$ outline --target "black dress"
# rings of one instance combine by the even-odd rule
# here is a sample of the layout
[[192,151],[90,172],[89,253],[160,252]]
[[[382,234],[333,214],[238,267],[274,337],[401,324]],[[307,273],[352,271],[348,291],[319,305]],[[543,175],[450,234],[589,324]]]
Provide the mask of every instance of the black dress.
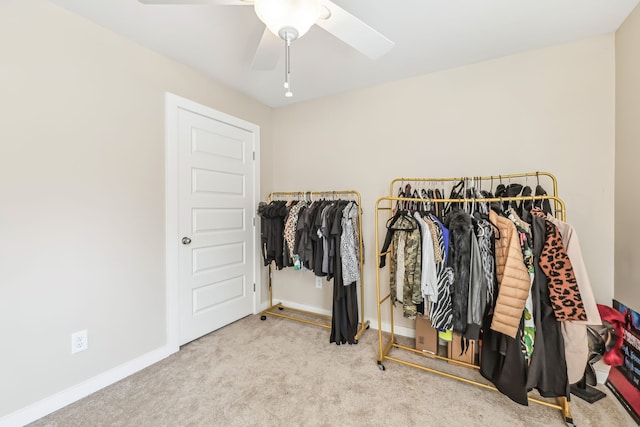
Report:
[[341,243],[343,211],[349,202],[344,201],[340,201],[331,207],[330,216],[331,220],[330,229],[330,251],[329,255],[332,268],[330,273],[333,277],[333,296],[332,325],[330,337],[330,342],[334,342],[339,345],[347,343],[352,344],[358,343],[354,336],[357,334],[358,322],[358,314],[356,282],[345,284],[343,280],[342,271],[342,263],[340,249]]
[[533,246],[535,274],[532,290],[532,296],[534,300],[534,318],[536,329],[536,333],[534,345],[534,350],[528,372],[527,389],[537,388],[541,396],[550,397],[569,396],[569,387],[563,337],[560,324],[556,319],[549,297],[548,280],[538,263],[545,240],[545,219],[534,215],[532,217]]

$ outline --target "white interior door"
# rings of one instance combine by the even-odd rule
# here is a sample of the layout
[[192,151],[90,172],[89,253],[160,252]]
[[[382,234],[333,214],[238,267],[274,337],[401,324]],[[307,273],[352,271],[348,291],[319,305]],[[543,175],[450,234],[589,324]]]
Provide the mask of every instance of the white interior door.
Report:
[[177,108],[177,163],[178,241],[173,244],[178,245],[179,309],[179,346],[252,313],[254,305],[255,285],[255,186],[254,182],[256,132],[231,123],[228,116],[205,108],[196,112],[191,109]]

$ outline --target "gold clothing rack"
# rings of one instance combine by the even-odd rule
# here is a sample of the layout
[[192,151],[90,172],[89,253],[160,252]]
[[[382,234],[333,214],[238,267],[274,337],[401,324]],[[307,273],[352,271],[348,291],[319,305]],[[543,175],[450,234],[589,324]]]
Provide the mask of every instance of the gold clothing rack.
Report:
[[[557,195],[557,182],[555,176],[546,172],[535,172],[529,173],[468,178],[395,178],[390,185],[390,196],[379,198],[376,203],[375,228],[376,252],[378,258],[389,254],[391,250],[380,253],[380,225],[384,226],[386,219],[379,221],[381,212],[387,212],[392,215],[393,205],[400,202],[472,203],[477,202],[485,203],[523,201],[540,201],[547,200],[554,203],[554,215],[565,222],[565,204]],[[500,197],[488,198],[466,198],[448,199],[393,197],[395,186],[400,183],[403,188],[405,184],[418,185],[428,185],[437,183],[458,182],[462,180],[473,182],[509,180],[511,178],[541,177],[542,175],[552,180],[553,195]],[[478,370],[481,368],[477,365],[426,352],[400,344],[396,340],[394,325],[394,307],[392,303],[391,292],[382,295],[379,263],[376,263],[376,279],[379,355],[377,362],[379,369],[385,370],[384,360],[391,361],[490,390],[499,391],[495,386],[429,367],[390,355],[394,349],[401,350]],[[567,396],[556,397],[556,403],[534,398],[527,398],[532,402],[559,410],[568,426],[574,426]],[[389,304],[389,314],[390,332],[388,342],[385,343],[381,326],[382,318],[382,306],[385,302]]]
[[[356,344],[364,331],[370,327],[370,322],[364,320],[364,307],[363,264],[362,210],[360,193],[353,190],[342,190],[340,191],[318,191],[296,192],[273,192],[268,195],[267,202],[269,203],[274,200],[298,200],[315,201],[323,199],[336,200],[347,200],[356,202],[358,207],[359,249],[360,293],[360,318],[358,330],[354,337]],[[273,299],[273,278],[272,263],[268,264],[269,307],[261,312],[261,319],[266,321],[266,315],[270,315],[309,324],[327,329],[331,329],[331,322],[332,316],[320,313],[285,306],[280,302],[274,304]],[[282,313],[285,309],[293,312],[320,318],[325,321],[319,322]]]

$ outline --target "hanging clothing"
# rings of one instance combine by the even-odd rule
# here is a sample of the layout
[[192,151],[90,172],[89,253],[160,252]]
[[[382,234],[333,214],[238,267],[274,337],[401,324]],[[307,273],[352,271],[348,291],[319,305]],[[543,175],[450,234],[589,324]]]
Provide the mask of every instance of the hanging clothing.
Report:
[[572,226],[548,214],[545,218],[555,224],[562,235],[562,241],[572,262],[573,269],[587,317],[587,321],[566,321],[561,323],[562,334],[564,338],[564,346],[567,363],[569,382],[573,384],[581,380],[584,372],[582,367],[587,363],[589,356],[588,338],[586,325],[598,325],[602,323],[583,258],[577,233]]
[[445,223],[450,233],[449,260],[449,265],[453,268],[454,278],[452,292],[453,326],[453,331],[463,336],[467,327],[467,314],[470,279],[472,225],[471,218],[469,214],[463,210],[452,208],[445,219]]
[[295,257],[295,247],[296,237],[297,223],[299,218],[299,214],[300,210],[307,206],[305,201],[299,201],[292,205],[292,206],[287,217],[284,228],[284,235],[286,243],[288,250],[289,258],[293,260]]
[[482,322],[485,313],[486,301],[486,290],[485,277],[482,268],[482,262],[477,239],[474,233],[471,233],[469,288],[467,307],[467,323],[464,335],[465,338],[475,340],[479,339]]
[[[396,289],[391,294],[392,298],[401,303],[404,303],[404,288],[405,266],[405,251],[406,233],[400,233],[396,236],[394,236],[394,242],[392,254],[392,262],[390,270],[392,274],[390,284],[391,290]],[[399,283],[403,286],[398,286]]]
[[[527,376],[525,359],[520,347],[520,328],[516,328],[516,333],[513,338],[504,334],[497,332],[492,328],[483,330],[483,339],[480,371],[481,375],[493,383],[498,390],[519,404],[528,405],[528,399],[526,383]],[[496,323],[490,314],[485,319],[484,324],[491,324]]]
[[358,205],[354,202],[349,202],[342,212],[342,234],[340,242],[341,244],[341,258],[343,279],[345,286],[360,280],[360,266],[359,253],[360,247],[359,240],[356,240],[356,235],[353,218],[357,218],[358,214]]
[[440,227],[436,231],[436,236],[438,240],[438,248],[443,253],[443,257],[442,261],[436,263],[437,289],[438,294],[436,302],[429,304],[429,308],[424,310],[427,313],[433,327],[440,330],[448,330],[452,329],[452,322],[453,316],[451,294],[454,276],[452,268],[447,265],[448,230],[433,214],[429,216]]
[[494,308],[495,298],[497,294],[497,283],[495,265],[495,248],[493,227],[489,221],[484,219],[481,219],[476,222],[476,233],[482,266],[482,271],[486,288],[486,294],[485,299],[487,307]]
[[540,265],[544,273],[549,279],[550,298],[552,303],[557,320],[561,321],[568,320],[586,320],[586,314],[571,262],[562,243],[561,237],[559,232],[553,223],[549,221],[545,221],[546,231],[546,240],[541,254]]
[[[535,272],[532,293],[534,305],[534,317],[536,324],[536,331],[534,347],[527,374],[527,389],[537,388],[541,396],[550,397],[569,396],[569,385],[567,364],[564,348],[564,341],[561,331],[560,323],[556,321],[549,297],[548,279],[542,271],[538,262],[545,241],[546,231],[544,219],[533,215],[531,219],[532,223],[533,255]],[[584,364],[581,370],[584,371]]]
[[[386,253],[391,247],[390,284],[391,298],[394,303],[398,300],[397,295],[401,285],[402,293],[403,316],[415,320],[418,310],[417,305],[423,302],[420,284],[421,276],[421,242],[420,229],[416,219],[406,211],[399,211],[388,221],[386,238],[381,252],[380,263],[380,268],[385,267]],[[397,277],[396,271],[398,267],[404,269],[402,277]],[[403,239],[404,247],[399,251],[400,239]],[[399,267],[398,257],[401,257],[403,261]]]
[[[548,214],[553,214],[550,203],[549,199],[544,199],[540,200],[535,200],[532,207],[540,209],[543,213]],[[546,190],[538,184],[535,189],[535,196],[547,196]]]
[[354,202],[356,206],[356,213],[351,218],[353,233],[353,238],[355,243],[355,247],[358,260],[361,260],[361,264],[364,265],[365,261],[364,243],[360,235],[360,227],[361,229],[360,218],[361,208]]
[[[535,272],[533,260],[531,229],[530,225],[521,220],[513,208],[509,208],[505,212],[508,218],[516,225],[516,229],[519,236],[519,240],[523,255],[523,260],[530,279],[530,286],[533,284]],[[523,315],[524,325],[522,336],[522,350],[525,355],[525,359],[529,360],[534,350],[535,330],[534,312],[533,307],[532,292],[530,291],[525,302],[525,306]]]
[[571,225],[556,218],[551,215],[547,214],[546,219],[551,222],[556,226],[562,237],[562,241],[568,256],[571,261],[574,273],[585,311],[587,316],[587,320],[582,322],[591,325],[600,325],[602,323],[584,260],[582,254],[581,248],[577,232]]
[[308,207],[299,213],[299,217],[297,225],[296,236],[296,242],[295,253],[297,253],[302,264],[306,269],[313,270],[314,266],[315,247],[313,237],[317,233],[313,226],[316,212],[318,207],[322,205],[322,202],[312,202]]
[[[500,184],[496,190],[496,197],[505,199],[490,203],[481,199],[494,196],[490,193],[467,185],[476,181],[470,177],[453,184],[447,204],[439,207],[433,190],[412,190],[409,183],[401,191],[401,198],[422,198],[422,200],[397,202],[398,210],[388,222],[383,254],[391,247],[390,265],[391,301],[403,300],[403,313],[408,317],[406,303],[415,304],[414,296],[407,287],[415,271],[407,258],[411,252],[410,233],[421,232],[420,281],[426,315],[435,329],[457,332],[464,339],[482,339],[480,373],[511,399],[523,405],[528,405],[528,392],[535,387],[542,397],[569,397],[570,364],[563,326],[578,323],[573,321],[557,321],[553,302],[553,285],[548,285],[554,274],[566,275],[560,265],[545,270],[544,259],[549,232],[546,219],[533,215],[534,200],[517,201],[512,199],[521,193],[525,198],[533,193],[533,188],[516,183]],[[407,225],[399,209],[411,209],[417,227]],[[546,213],[551,213],[551,205],[548,199],[534,202]],[[444,219],[441,223],[432,213],[444,210]],[[539,184],[535,189],[536,195],[546,195],[546,191]],[[380,255],[380,267],[384,267],[386,256]],[[562,240],[558,234],[553,241]]]
[[322,252],[321,271],[326,275],[329,280],[332,278],[332,273],[333,267],[330,263],[330,247],[331,243],[330,232],[330,220],[334,205],[333,203],[326,205],[321,214],[321,226],[318,231],[322,244]]
[[423,303],[420,281],[421,277],[421,253],[422,249],[421,242],[420,230],[418,226],[413,230],[405,234],[404,258],[403,298],[403,316],[411,319],[415,319],[417,315],[418,309],[417,305]]
[[438,215],[430,215],[431,220],[438,225],[442,234],[443,241],[444,245],[442,249],[443,256],[443,260],[446,264],[447,258],[449,251],[449,242],[450,240],[449,231],[437,216]]
[[430,238],[427,242],[432,244],[433,248],[433,258],[435,263],[443,261],[444,256],[443,252],[440,248],[438,244],[437,233],[440,232],[439,227],[436,223],[431,217],[431,215],[426,215],[422,217],[422,218],[426,225],[429,230]]
[[278,269],[291,266],[310,269],[318,276],[323,276],[333,281],[333,297],[330,342],[355,344],[359,321],[357,291],[357,283],[360,278],[360,251],[358,209],[357,203],[341,200],[308,202],[303,200],[295,202],[272,201],[268,204],[263,202],[259,204],[258,213],[261,219],[261,239],[263,256],[266,266],[275,261]]
[[313,230],[310,236],[313,242],[314,250],[312,271],[313,269],[315,276],[324,277],[328,274],[323,270],[324,250],[326,237],[322,229],[322,224],[323,216],[330,203],[331,202],[323,201],[316,209],[313,221]]
[[419,212],[414,212],[414,216],[420,227],[422,233],[421,250],[422,257],[421,262],[421,278],[420,282],[423,299],[427,299],[432,302],[437,302],[438,292],[437,286],[438,282],[436,268],[436,261],[431,230],[426,221]]
[[489,214],[490,221],[498,227],[500,238],[495,242],[496,266],[496,274],[498,282],[498,292],[491,324],[491,329],[504,334],[515,339],[520,324],[526,300],[529,294],[530,282],[529,274],[524,264],[522,250],[519,243],[519,237],[515,225],[508,219],[500,216],[492,210]]
[[[525,223],[530,224],[532,220],[531,219],[531,215],[530,211],[532,210],[533,206],[533,200],[523,200],[518,206],[517,210],[518,214],[522,219]],[[532,190],[530,186],[526,186],[522,189],[521,196],[528,197],[532,195]]]
[[263,202],[259,203],[257,213],[261,220],[261,250],[265,267],[274,262],[278,270],[283,269],[285,265],[284,262],[284,243],[283,238],[284,222],[288,212],[285,201],[274,201],[268,204]]
[[343,280],[341,254],[341,240],[343,233],[342,227],[343,211],[348,202],[344,201],[337,201],[331,205],[331,209],[327,213],[327,222],[329,229],[329,249],[330,253],[329,258],[332,267],[330,270],[333,275],[334,282],[333,289],[332,327],[330,337],[330,343],[342,344],[347,343],[352,344],[357,343],[355,336],[357,332],[358,322],[357,290],[356,283],[345,284]]

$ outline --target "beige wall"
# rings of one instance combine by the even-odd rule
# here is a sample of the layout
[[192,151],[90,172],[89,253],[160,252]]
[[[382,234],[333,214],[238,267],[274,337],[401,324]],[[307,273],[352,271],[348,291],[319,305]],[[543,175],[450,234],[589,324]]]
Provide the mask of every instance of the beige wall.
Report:
[[[388,194],[388,183],[397,176],[473,176],[544,170],[554,173],[558,177],[560,195],[567,204],[567,219],[578,231],[596,299],[609,304],[613,295],[613,210],[614,144],[614,39],[612,34],[583,41],[534,51],[294,105],[275,110],[274,136],[276,157],[274,187],[279,191],[293,190],[356,189],[362,193],[364,213],[366,317],[376,319],[374,251],[374,208],[377,198]],[[279,297],[313,306],[331,307],[330,286],[318,291],[314,286],[312,273],[284,271],[274,274],[274,294]]]
[[[130,42],[44,0],[12,1],[0,5],[0,298],[0,417],[19,409],[165,345],[164,162],[164,95],[168,91],[262,126],[263,182],[270,182],[272,110],[185,67]],[[86,328],[89,332],[89,351],[70,355],[70,333]]]
[[640,312],[640,271],[639,267],[640,253],[640,229],[637,224],[638,212],[640,212],[640,190],[638,170],[638,162],[640,152],[640,6],[636,8],[615,34],[616,58],[616,109],[615,184],[616,191],[615,208],[615,299]]

